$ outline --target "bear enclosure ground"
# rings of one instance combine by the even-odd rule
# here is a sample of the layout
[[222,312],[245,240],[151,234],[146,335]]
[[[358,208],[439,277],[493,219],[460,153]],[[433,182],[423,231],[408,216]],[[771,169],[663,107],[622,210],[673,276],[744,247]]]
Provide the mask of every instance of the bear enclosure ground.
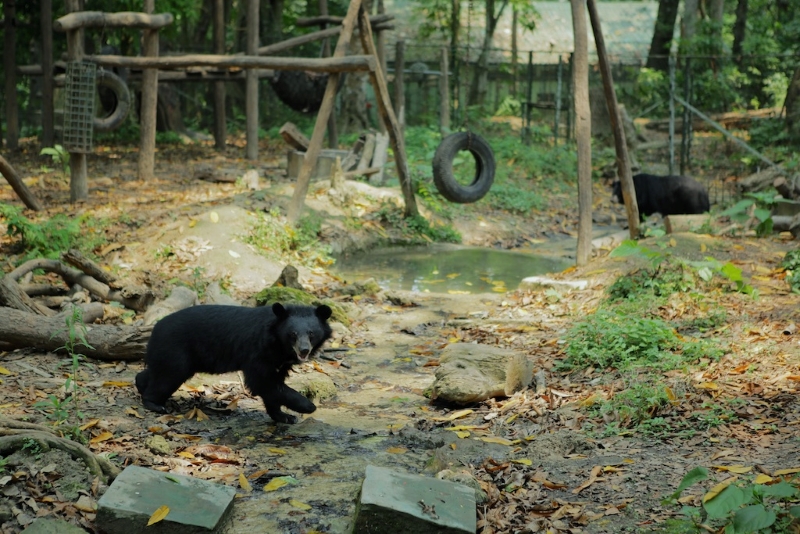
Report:
[[[605,250],[587,266],[553,276],[590,282],[585,290],[536,289],[477,295],[424,294],[381,291],[354,294],[320,265],[304,270],[301,280],[310,292],[346,305],[353,323],[335,328],[332,361],[318,360],[299,374],[326,374],[336,384],[336,397],[316,402],[320,409],[296,426],[274,426],[257,400],[248,396],[234,375],[228,381],[206,376],[190,381],[174,398],[172,415],[160,416],[144,410],[132,381],[142,362],[86,362],[79,365],[80,409],[60,406],[70,362],[65,358],[32,350],[0,351],[0,407],[5,417],[37,423],[84,442],[89,449],[119,465],[135,464],[209,479],[240,488],[229,531],[346,532],[354,511],[357,492],[366,462],[467,481],[482,493],[478,532],[661,532],[682,518],[681,506],[699,509],[704,495],[717,483],[750,480],[757,475],[791,479],[800,471],[800,347],[798,294],[791,293],[780,265],[784,252],[797,246],[778,236],[757,239],[680,234],[643,240],[642,245],[690,261],[708,256],[738,266],[759,297],[734,291],[724,278],[640,303],[640,313],[674,326],[678,337],[713,342],[720,352],[668,368],[623,372],[611,365],[564,369],[572,328],[608,305],[607,289],[622,275],[641,271],[648,265],[635,258],[611,258]],[[195,266],[205,247],[200,241],[167,250],[159,240],[169,230],[193,227],[197,220],[231,203],[257,212],[287,205],[284,150],[277,142],[263,141],[257,169],[269,182],[266,192],[249,190],[243,184],[198,181],[189,170],[199,163],[240,176],[251,167],[234,145],[222,156],[203,144],[162,148],[156,155],[156,180],[147,183],[136,180],[136,151],[118,147],[99,147],[89,159],[90,201],[70,207],[68,181],[57,171],[44,170],[32,144],[13,162],[34,193],[50,207],[45,216],[80,213],[112,221],[102,229],[104,243],[95,250],[99,262],[113,267],[119,275],[150,286],[162,298],[178,283],[202,290],[211,279]],[[64,452],[29,440],[18,452],[0,459],[0,524],[4,533],[18,533],[37,516],[58,516],[92,531],[94,508],[104,486]],[[498,345],[526,354],[538,375],[535,385],[512,396],[465,407],[432,403],[422,394],[433,378],[441,348],[456,341]],[[454,222],[468,243],[484,246],[529,243],[547,235],[575,233],[570,201],[561,199],[555,211],[516,216],[475,204]],[[663,504],[687,472],[700,465],[711,472],[710,478],[686,491],[679,503]],[[622,219],[622,207],[610,205],[610,191],[596,186],[597,210],[606,220]],[[19,262],[13,235],[0,235],[0,255],[6,272]],[[623,394],[654,383],[667,400],[649,403]],[[370,223],[349,232],[366,242],[393,230]],[[137,318],[108,306],[105,322],[128,324]],[[0,202],[20,204],[7,184],[0,184]],[[8,434],[12,424],[0,419],[0,435]],[[378,207],[366,194],[362,205]],[[239,301],[252,296],[233,293]]]

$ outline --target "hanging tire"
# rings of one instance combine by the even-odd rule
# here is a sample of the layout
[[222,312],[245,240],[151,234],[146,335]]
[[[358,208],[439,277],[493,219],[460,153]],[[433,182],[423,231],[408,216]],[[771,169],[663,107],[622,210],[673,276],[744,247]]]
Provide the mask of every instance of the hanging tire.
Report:
[[[441,195],[451,202],[460,203],[472,203],[482,198],[489,190],[493,182],[496,166],[492,149],[482,137],[470,132],[456,132],[444,138],[435,153],[433,160],[433,173],[434,183]],[[470,185],[463,185],[456,180],[453,171],[453,162],[459,151],[469,151],[475,159],[475,177]]]
[[113,130],[119,127],[127,117],[131,107],[131,95],[127,85],[120,77],[108,69],[99,69],[97,73],[97,81],[98,89],[103,88],[106,92],[110,91],[116,99],[116,106],[106,117],[94,117],[94,129],[98,131],[104,132]]

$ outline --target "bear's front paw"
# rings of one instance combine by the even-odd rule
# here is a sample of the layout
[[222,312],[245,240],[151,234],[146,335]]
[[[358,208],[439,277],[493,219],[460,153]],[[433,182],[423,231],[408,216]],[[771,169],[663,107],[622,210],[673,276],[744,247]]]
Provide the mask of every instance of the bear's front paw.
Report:
[[277,413],[269,413],[270,416],[276,423],[294,424],[298,422],[298,417],[290,414],[287,414],[283,412]]

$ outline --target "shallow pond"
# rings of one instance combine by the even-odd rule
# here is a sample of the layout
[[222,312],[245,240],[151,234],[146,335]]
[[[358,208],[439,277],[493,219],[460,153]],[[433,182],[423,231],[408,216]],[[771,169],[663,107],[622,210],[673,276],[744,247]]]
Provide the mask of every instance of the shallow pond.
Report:
[[492,249],[439,244],[429,246],[407,247],[393,247],[362,252],[337,258],[332,270],[346,281],[353,282],[374,278],[383,289],[421,291],[419,292],[472,293],[501,292],[515,289],[524,277],[559,272],[570,266],[573,261],[562,258]]

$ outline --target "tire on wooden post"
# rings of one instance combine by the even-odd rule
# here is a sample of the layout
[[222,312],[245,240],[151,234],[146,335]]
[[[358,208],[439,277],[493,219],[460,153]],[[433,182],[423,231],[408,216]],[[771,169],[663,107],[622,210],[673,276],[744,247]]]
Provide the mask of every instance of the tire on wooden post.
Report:
[[[437,189],[443,197],[452,202],[459,203],[472,203],[482,198],[489,190],[493,182],[496,166],[493,151],[487,142],[479,135],[469,132],[458,132],[449,135],[443,139],[436,151],[433,160],[433,173],[434,183]],[[467,185],[463,185],[456,180],[453,171],[453,162],[459,151],[469,151],[475,159],[475,175],[473,181]]]
[[111,131],[119,127],[127,117],[131,107],[131,95],[127,84],[117,75],[108,69],[99,69],[97,72],[97,82],[98,88],[102,87],[113,92],[116,98],[116,105],[113,111],[105,117],[94,117],[94,130],[104,132]]

